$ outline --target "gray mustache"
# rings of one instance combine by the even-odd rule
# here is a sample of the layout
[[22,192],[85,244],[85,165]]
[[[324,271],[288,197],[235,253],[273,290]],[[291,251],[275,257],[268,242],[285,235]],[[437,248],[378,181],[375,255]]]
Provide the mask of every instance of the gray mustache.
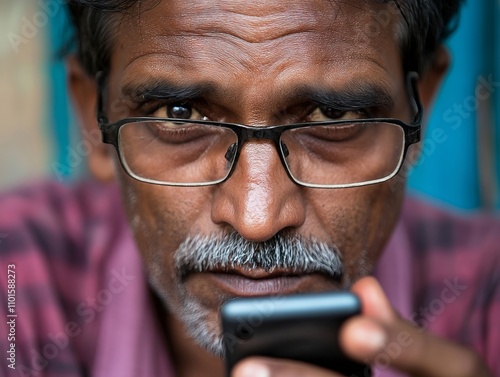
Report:
[[252,242],[245,239],[235,232],[222,236],[195,236],[187,238],[177,249],[174,254],[175,267],[182,278],[191,271],[202,272],[217,269],[230,270],[235,268],[248,269],[262,269],[269,273],[277,269],[296,274],[321,273],[336,278],[342,277],[343,267],[340,254],[336,246],[332,246],[312,239],[305,239],[293,236],[277,235],[271,239],[264,242]]

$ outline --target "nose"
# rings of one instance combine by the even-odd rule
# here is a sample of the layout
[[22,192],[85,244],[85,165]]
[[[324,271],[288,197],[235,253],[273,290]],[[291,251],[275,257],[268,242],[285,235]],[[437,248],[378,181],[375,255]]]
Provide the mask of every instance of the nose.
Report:
[[281,161],[275,146],[270,140],[253,140],[245,143],[243,147],[233,174],[228,180],[218,186],[214,194],[211,214],[213,223],[229,227],[238,232],[241,236],[250,241],[262,242],[268,240],[282,230],[288,230],[300,227],[305,222],[305,201],[303,193],[304,189],[293,182],[289,177]]

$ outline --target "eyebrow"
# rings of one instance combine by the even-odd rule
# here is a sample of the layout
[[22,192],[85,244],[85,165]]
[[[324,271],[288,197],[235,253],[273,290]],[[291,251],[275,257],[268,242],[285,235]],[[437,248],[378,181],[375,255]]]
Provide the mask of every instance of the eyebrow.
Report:
[[394,109],[395,100],[388,90],[384,87],[376,84],[368,83],[363,83],[356,85],[352,84],[348,87],[341,90],[333,90],[322,88],[315,88],[307,86],[303,87],[296,93],[295,97],[299,99],[307,99],[320,105],[331,107],[340,110],[352,110],[366,108],[378,108],[388,110]]
[[139,84],[131,83],[125,84],[121,91],[124,97],[134,102],[142,102],[152,100],[185,101],[206,96],[209,92],[213,92],[213,85],[209,83],[184,84],[182,85],[172,83],[163,79],[151,79]]
[[[366,108],[378,108],[387,110],[391,110],[395,104],[395,100],[388,89],[380,85],[371,83],[362,83],[358,84],[352,84],[345,88],[339,90],[309,86],[302,86],[293,91],[292,97],[299,101],[307,100],[315,103],[319,105],[331,107],[340,110],[352,110]],[[176,84],[164,79],[150,79],[139,84],[131,83],[125,84],[121,91],[124,97],[134,102],[144,102],[153,100],[178,101],[187,101],[206,97],[217,92],[215,85],[212,83],[206,82],[191,84]]]

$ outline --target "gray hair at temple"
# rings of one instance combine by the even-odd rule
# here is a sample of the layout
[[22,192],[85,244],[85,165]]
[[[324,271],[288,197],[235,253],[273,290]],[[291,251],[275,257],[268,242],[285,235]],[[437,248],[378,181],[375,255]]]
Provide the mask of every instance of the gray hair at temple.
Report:
[[[365,0],[388,4],[395,10],[401,14],[401,26],[398,37],[400,41],[403,60],[403,67],[406,72],[412,71],[423,72],[432,61],[438,47],[456,28],[458,14],[462,0]],[[67,0],[72,21],[76,29],[76,35],[79,60],[90,75],[94,75],[99,71],[107,71],[109,67],[112,38],[112,29],[117,19],[116,15],[127,12],[135,6],[153,0]]]

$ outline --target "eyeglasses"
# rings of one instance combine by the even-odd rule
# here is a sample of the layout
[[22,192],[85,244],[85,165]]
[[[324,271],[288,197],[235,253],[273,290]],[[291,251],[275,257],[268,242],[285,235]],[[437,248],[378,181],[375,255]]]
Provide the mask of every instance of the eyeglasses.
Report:
[[401,168],[409,146],[420,141],[422,110],[417,89],[417,73],[408,74],[408,85],[416,114],[412,123],[408,124],[396,119],[386,118],[312,122],[274,126],[258,127],[229,123],[200,120],[185,120],[174,118],[159,118],[145,117],[127,118],[110,124],[103,114],[102,89],[100,91],[98,117],[104,143],[112,144],[116,149],[122,166],[126,173],[139,181],[157,185],[190,187],[220,184],[228,179],[234,170],[244,144],[248,141],[265,139],[273,142],[288,175],[298,185],[314,188],[343,188],[356,187],[384,182],[395,176]]

